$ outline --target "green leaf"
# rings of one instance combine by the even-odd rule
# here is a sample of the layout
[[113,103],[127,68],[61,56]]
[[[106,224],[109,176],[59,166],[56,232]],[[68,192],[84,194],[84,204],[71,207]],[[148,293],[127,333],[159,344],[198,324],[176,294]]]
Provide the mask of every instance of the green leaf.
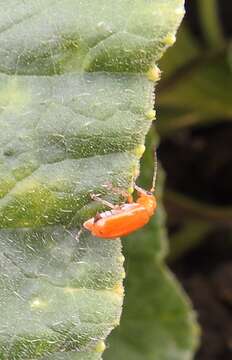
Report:
[[104,339],[120,314],[120,307],[122,302],[121,281],[123,274],[120,242],[102,242],[89,236],[84,236],[77,245],[74,231],[69,231],[59,226],[36,230],[32,229],[2,230],[0,234],[1,262],[1,291],[0,295],[1,307],[1,324],[0,347],[1,359],[24,359],[37,358],[44,354],[60,351],[83,350],[87,352],[97,349],[100,339]]
[[228,59],[228,54],[225,51],[196,64],[195,66],[191,67],[178,78],[174,81],[170,81],[162,92],[159,97],[159,104],[168,107],[175,107],[187,111],[194,111],[204,115],[206,117],[212,117],[216,118],[218,116],[227,118],[231,117],[232,113],[231,97],[232,71]]
[[184,68],[189,66],[193,62],[197,59],[200,53],[200,47],[189,30],[185,22],[181,27],[178,33],[177,41],[174,46],[170,48],[160,61],[160,67],[163,72],[162,78],[162,82],[160,86],[162,90],[162,84],[165,83],[165,79],[175,75],[175,72],[180,71]]
[[[144,75],[108,75],[100,73],[81,75],[75,74],[50,77],[15,77],[0,75],[3,98],[7,93],[7,100],[0,116],[1,142],[2,153],[1,158],[1,172],[0,227],[35,226],[58,224],[68,225],[79,210],[90,201],[88,194],[90,190],[96,193],[103,191],[102,185],[111,182],[116,182],[118,186],[124,187],[128,185],[137,162],[134,155],[144,141],[145,135],[149,128],[151,121],[146,118],[146,114],[152,109],[153,103],[152,99],[153,85]],[[122,176],[117,178],[120,171]]]
[[77,233],[84,220],[96,214],[100,207],[91,201],[90,193],[98,193],[110,200],[119,201],[118,197],[110,194],[105,185],[110,183],[124,189],[130,187],[138,171],[138,161],[143,152],[145,136],[150,126],[153,107],[153,84],[147,73],[174,39],[174,35],[183,15],[183,0],[120,0],[116,2],[111,0],[81,1],[27,0],[22,2],[12,1],[1,1],[0,30],[0,141],[1,145],[0,164],[0,236],[1,240],[0,271],[0,360],[100,359],[104,348],[104,339],[119,322],[123,296],[122,280],[124,276],[120,242],[96,240],[85,232],[78,240]]
[[[212,0],[208,0],[204,2],[200,1],[198,6],[203,15],[202,20],[208,17],[205,29],[206,36],[210,37],[209,42],[214,47],[209,49],[201,46],[186,23],[181,28],[175,46],[170,49],[161,60],[160,65],[164,78],[160,85],[157,100],[157,105],[159,109],[159,117],[158,128],[161,136],[165,136],[180,128],[216,122],[220,119],[227,121],[231,120],[232,109],[230,99],[232,75],[232,70],[230,58],[230,43],[221,41],[221,45],[217,48],[219,37],[218,27],[212,25],[217,21],[216,6],[216,1]],[[209,7],[210,11],[206,12]]]
[[197,4],[200,22],[204,38],[206,43],[208,47],[214,48],[216,47],[221,48],[224,44],[224,40],[223,27],[221,22],[219,8],[219,4],[218,0],[209,0],[201,1],[197,0]]
[[165,54],[160,63],[160,67],[163,73],[163,79],[160,85],[157,101],[159,109],[159,122],[157,123],[158,131],[161,136],[164,136],[173,131],[186,126],[190,126],[202,120],[202,115],[184,108],[179,108],[183,102],[179,102],[174,105],[158,104],[163,102],[162,93],[164,97],[169,94],[168,90],[170,85],[178,82],[179,77],[184,78],[183,74],[185,74],[192,69],[201,57],[201,48],[194,38],[187,26],[187,24],[184,24],[179,31],[177,41],[174,47],[173,47]]
[[19,3],[15,0],[9,2],[2,0],[1,5],[0,26],[1,30],[0,39],[0,55],[1,63],[0,68],[1,72],[33,75],[49,75],[66,72],[103,71],[135,72],[148,69],[151,63],[159,59],[165,49],[170,43],[170,38],[176,30],[184,13],[183,0],[120,0],[116,2],[112,0],[102,0],[80,1],[68,0],[64,1],[44,0],[29,0]]
[[160,122],[160,131],[161,135],[184,126],[190,126],[194,124],[203,124],[209,122],[214,122],[222,118],[227,121],[231,121],[232,111],[231,99],[232,81],[232,69],[229,61],[228,50],[224,50],[217,53],[212,53],[207,55],[201,54],[193,61],[188,63],[178,71],[164,81],[163,85],[159,94],[158,101],[159,110],[162,118]]
[[[167,253],[167,235],[165,229],[165,213],[162,204],[162,197],[163,179],[160,175],[156,193],[158,198],[158,211],[147,227],[126,239],[123,245],[125,250],[127,275],[125,286],[126,295],[120,327],[112,332],[110,339],[110,345],[104,356],[104,360],[114,360],[124,358],[128,360],[166,360],[188,360],[192,359],[198,343],[199,330],[196,321],[195,316],[188,299],[173,276],[164,264],[164,258]],[[153,159],[147,151],[145,160],[143,164],[142,181],[145,186],[152,175],[151,172]]]

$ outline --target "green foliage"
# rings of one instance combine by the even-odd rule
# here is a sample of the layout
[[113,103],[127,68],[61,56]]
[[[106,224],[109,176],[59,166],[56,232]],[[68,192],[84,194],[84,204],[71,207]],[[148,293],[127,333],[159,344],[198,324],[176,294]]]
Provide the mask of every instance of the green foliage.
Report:
[[[195,315],[192,311],[188,300],[172,275],[164,264],[164,258],[167,253],[167,236],[165,228],[165,214],[162,205],[163,174],[159,168],[158,188],[155,190],[159,200],[158,212],[147,227],[127,238],[123,244],[126,257],[126,263],[127,275],[125,283],[126,292],[122,317],[120,327],[114,330],[110,338],[110,346],[104,356],[104,360],[116,360],[124,357],[128,360],[141,360],[145,358],[149,360],[192,360],[198,341],[199,330],[195,320]],[[147,152],[144,158],[141,175],[141,181],[144,186],[149,183],[152,176],[153,158],[150,151],[151,145],[149,142]]]
[[99,341],[106,336],[120,314],[120,308],[122,300],[120,292],[120,283],[123,275],[121,250],[119,242],[110,243],[104,241],[99,247],[99,240],[86,236],[77,244],[74,231],[69,231],[59,226],[35,230],[33,229],[2,230],[0,235],[1,259],[1,333],[0,341],[1,359],[22,359],[40,358],[42,355],[60,351],[70,351],[76,349],[84,350],[88,353],[98,348]]
[[[109,75],[96,73],[83,75],[76,74],[47,77],[1,76],[2,93],[8,101],[2,105],[3,111],[1,115],[1,172],[0,227],[27,227],[57,224],[67,225],[72,221],[78,210],[89,202],[88,191],[101,192],[103,183],[115,182],[120,186],[128,186],[133,170],[137,163],[135,156],[136,150],[144,141],[145,135],[151,123],[146,117],[146,113],[153,108],[152,97],[153,84],[141,75]],[[120,179],[116,179],[119,172],[121,173]]]
[[179,77],[169,81],[167,80],[165,88],[159,98],[159,102],[160,106],[164,107],[174,112],[174,116],[179,111],[187,117],[188,113],[193,115],[196,122],[208,122],[211,120],[216,120],[219,116],[229,120],[232,116],[231,97],[232,71],[228,59],[228,52],[223,51],[207,57],[202,61],[197,62],[185,70]]
[[[199,33],[193,32],[194,14],[189,14],[190,21],[186,20],[180,30],[175,47],[169,50],[161,61],[161,67],[165,80],[161,83],[157,99],[159,110],[159,117],[158,128],[161,139],[166,138],[172,139],[176,137],[183,140],[189,133],[191,138],[193,133],[209,134],[211,130],[215,131],[214,146],[209,148],[214,151],[211,155],[213,166],[206,163],[202,166],[202,171],[207,177],[210,166],[214,173],[214,180],[223,168],[223,177],[218,178],[220,189],[214,189],[216,193],[227,187],[225,174],[227,170],[230,157],[226,141],[224,151],[219,146],[220,137],[226,133],[232,118],[232,104],[231,100],[232,84],[231,37],[226,36],[226,24],[222,24],[222,10],[225,5],[218,0],[198,0],[196,4],[195,24]],[[171,249],[170,260],[176,259],[181,256],[207,239],[206,235],[218,228],[231,226],[232,208],[228,198],[226,205],[213,202],[213,195],[210,204],[200,198],[206,191],[198,181],[198,189],[202,188],[195,197],[181,193],[181,184],[178,183],[178,192],[175,188],[165,190],[165,199],[172,209],[172,215],[177,212],[179,229],[171,239]],[[206,153],[205,149],[199,149],[199,153],[195,152],[196,157],[201,162]],[[191,142],[189,142],[189,155],[194,154]],[[207,145],[209,139],[203,135],[202,139]],[[197,182],[197,175],[193,182]],[[222,129],[221,135],[217,136]],[[188,192],[191,194],[191,187]]]
[[137,72],[148,70],[151,64],[160,58],[164,50],[169,44],[167,40],[176,30],[184,13],[182,0],[120,0],[116,2],[112,0],[103,0],[81,1],[68,0],[64,1],[43,0],[39,1],[33,0],[22,3],[13,0],[9,3],[3,0],[1,6],[0,24],[2,30],[0,38],[0,55],[1,63],[0,68],[1,72],[9,74],[32,75],[56,75],[61,73],[90,71]]
[[[153,83],[146,74],[174,39],[174,35],[183,15],[183,0],[118,0],[73,1],[33,0],[21,2],[13,1],[1,1],[0,28],[0,140],[1,144],[0,167],[0,237],[1,241],[0,270],[0,356],[1,360],[36,359],[49,360],[56,359],[69,360],[100,359],[104,348],[104,339],[119,322],[123,297],[122,281],[124,277],[123,260],[120,241],[102,241],[84,233],[78,241],[77,234],[83,220],[95,214],[99,207],[91,202],[90,193],[100,193],[108,199],[118,201],[117,196],[110,196],[104,185],[110,183],[124,189],[130,187],[138,171],[138,161],[142,154],[145,137],[151,124],[151,115],[153,107]],[[188,308],[172,281],[159,263],[146,269],[145,262],[152,260],[141,253],[144,276],[149,269],[153,276],[143,283],[148,288],[157,281],[154,289],[160,290],[160,300],[154,298],[151,291],[150,308],[154,306],[153,301],[160,303],[167,292],[173,297],[173,310],[181,311],[180,318],[190,328]],[[193,347],[191,337],[181,340],[182,332],[176,335],[176,327],[167,320],[160,318],[157,324],[165,322],[164,330],[154,342],[171,340],[180,348],[188,353],[183,359],[188,359]],[[158,349],[151,349],[146,341],[140,344],[145,354],[155,352],[167,358],[170,353],[159,353]],[[152,323],[156,323],[157,312],[152,312]],[[145,318],[140,322],[142,331],[148,314],[144,313]],[[134,264],[135,278],[141,274]],[[166,316],[165,306],[159,315]],[[131,294],[138,292],[137,284]],[[156,224],[157,232],[164,231]]]
[[222,120],[231,121],[232,113],[231,99],[232,83],[232,68],[230,59],[231,49],[231,45],[230,41],[223,38],[223,33],[219,17],[218,6],[218,2],[214,0],[207,0],[203,1],[199,0],[197,9],[200,16],[200,23],[204,38],[206,43],[202,45],[196,38],[190,30],[186,23],[181,27],[175,47],[169,50],[167,54],[161,61],[161,69],[163,70],[165,78],[160,89],[158,99],[158,105],[160,109],[160,120],[158,125],[161,135],[166,135],[174,130],[195,125],[199,126],[213,122],[215,123]]

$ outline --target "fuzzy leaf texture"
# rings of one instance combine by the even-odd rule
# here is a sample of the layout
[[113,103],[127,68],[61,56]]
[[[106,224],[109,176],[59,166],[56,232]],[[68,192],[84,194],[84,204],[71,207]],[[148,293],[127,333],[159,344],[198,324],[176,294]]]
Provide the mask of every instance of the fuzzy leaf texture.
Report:
[[11,1],[1,0],[0,27],[0,138],[1,145],[0,162],[0,289],[0,360],[54,359],[71,360],[100,359],[104,348],[104,339],[119,322],[123,297],[122,281],[124,274],[120,241],[104,241],[93,238],[85,232],[78,242],[76,236],[82,222],[95,214],[99,207],[90,200],[90,192],[99,193],[114,201],[104,185],[109,183],[127,190],[138,172],[138,161],[142,154],[145,136],[151,124],[151,112],[153,108],[153,82],[147,73],[171,43],[183,15],[183,0],[85,0],[39,0]]
[[[123,243],[123,249],[126,256],[125,266],[127,274],[125,281],[126,292],[120,326],[114,330],[109,338],[109,345],[104,355],[104,360],[115,360],[119,359],[134,360],[192,360],[198,346],[199,334],[199,328],[196,322],[195,314],[192,310],[190,302],[174,277],[164,263],[164,258],[167,254],[168,247],[167,236],[165,228],[165,213],[162,203],[162,195],[164,179],[163,169],[159,165],[158,179],[156,187],[156,195],[159,204],[156,215],[151,220],[148,226],[127,237]],[[148,188],[152,175],[153,155],[150,149],[154,147],[157,142],[154,131],[150,131],[146,141],[147,149],[143,159],[140,180],[144,188]]]

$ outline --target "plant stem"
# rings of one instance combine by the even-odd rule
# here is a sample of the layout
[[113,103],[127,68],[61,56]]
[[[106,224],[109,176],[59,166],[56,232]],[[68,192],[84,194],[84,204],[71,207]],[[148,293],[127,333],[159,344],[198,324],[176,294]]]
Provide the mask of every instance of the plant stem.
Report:
[[187,221],[183,226],[183,228],[170,238],[169,246],[170,252],[168,257],[168,261],[171,262],[176,261],[186,253],[196,247],[199,243],[203,241],[205,237],[211,230],[213,226],[209,222],[199,221]]
[[219,18],[218,7],[218,0],[198,0],[198,6],[201,25],[205,40],[210,48],[221,47],[223,46],[224,40],[223,33],[220,20]]
[[202,221],[203,220],[208,221],[212,225],[222,225],[228,227],[232,227],[232,208],[230,207],[214,206],[209,204],[203,203],[199,201],[173,191],[166,190],[164,194],[164,201],[169,212],[171,217],[179,219],[182,217],[184,219],[194,218]]

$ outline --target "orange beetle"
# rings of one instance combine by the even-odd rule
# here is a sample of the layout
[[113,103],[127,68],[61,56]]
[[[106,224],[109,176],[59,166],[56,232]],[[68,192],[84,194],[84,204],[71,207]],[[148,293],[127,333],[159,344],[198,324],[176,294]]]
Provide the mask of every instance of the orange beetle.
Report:
[[157,169],[157,165],[156,156],[155,157],[155,165],[152,188],[148,191],[142,189],[136,185],[134,187],[138,194],[138,199],[134,203],[132,197],[127,195],[127,203],[120,205],[113,205],[106,201],[101,199],[96,195],[91,196],[93,200],[98,201],[112,209],[112,210],[99,213],[94,217],[88,220],[83,224],[84,228],[89,230],[93,236],[101,238],[114,239],[127,235],[141,228],[149,222],[150,218],[154,213],[157,206],[156,199],[153,193],[155,189],[155,185]]

